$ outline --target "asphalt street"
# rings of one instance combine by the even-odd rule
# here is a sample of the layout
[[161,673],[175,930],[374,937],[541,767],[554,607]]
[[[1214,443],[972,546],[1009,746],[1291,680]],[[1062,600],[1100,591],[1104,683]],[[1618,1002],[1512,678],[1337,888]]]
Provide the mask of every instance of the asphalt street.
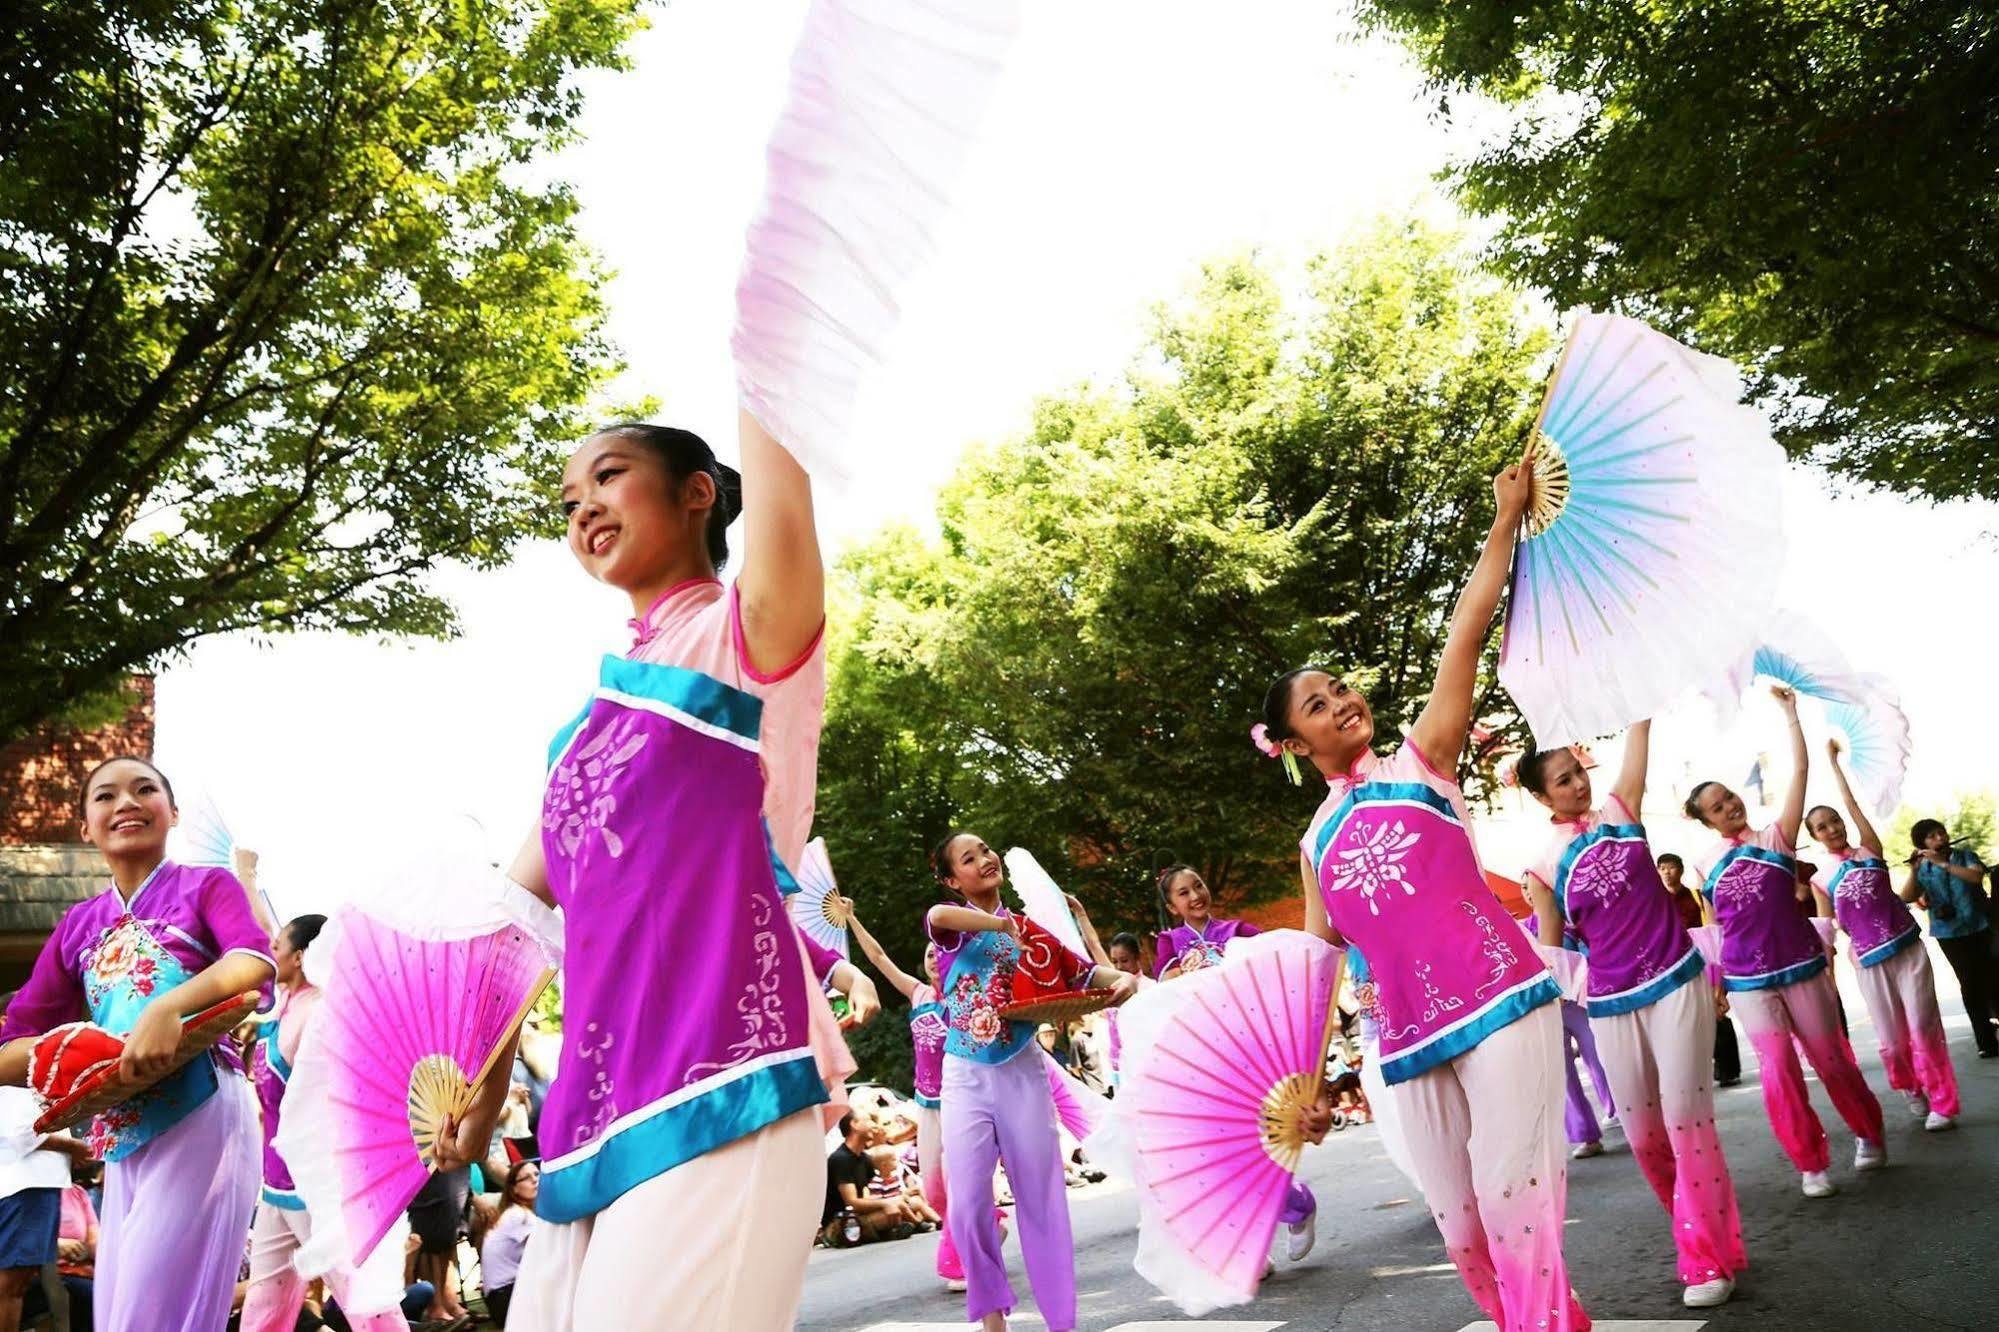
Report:
[[[1965,1108],[1957,1131],[1927,1134],[1886,1084],[1869,1024],[1841,957],[1840,973],[1855,1049],[1887,1116],[1890,1166],[1864,1176],[1852,1170],[1852,1140],[1815,1081],[1813,1100],[1833,1142],[1835,1198],[1806,1200],[1763,1115],[1752,1050],[1744,1039],[1745,1079],[1718,1096],[1718,1116],[1737,1188],[1750,1264],[1731,1303],[1715,1311],[1686,1310],[1673,1270],[1665,1217],[1614,1129],[1606,1135],[1606,1155],[1571,1164],[1566,1245],[1571,1278],[1601,1332],[1706,1329],[1999,1329],[1999,1060],[1979,1060],[1947,969],[1933,951]],[[1478,1326],[1482,1316],[1461,1287],[1419,1198],[1388,1161],[1372,1126],[1357,1126],[1308,1151],[1303,1170],[1320,1200],[1319,1245],[1301,1265],[1279,1264],[1253,1303],[1187,1320],[1132,1270],[1136,1201],[1129,1185],[1115,1179],[1069,1193],[1075,1236],[1081,1332],[1132,1332],[1167,1323],[1195,1332],[1404,1332],[1453,1332]],[[942,1332],[966,1327],[962,1296],[948,1295],[933,1274],[934,1235],[840,1251],[814,1251],[801,1309],[800,1332]],[[1020,1302],[1013,1325],[1040,1332],[1014,1239],[1007,1250]]]

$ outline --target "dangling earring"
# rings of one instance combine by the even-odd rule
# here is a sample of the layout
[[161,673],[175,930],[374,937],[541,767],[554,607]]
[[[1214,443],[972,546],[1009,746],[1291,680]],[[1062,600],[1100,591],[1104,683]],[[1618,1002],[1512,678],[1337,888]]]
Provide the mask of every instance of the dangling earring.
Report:
[[1287,748],[1281,752],[1281,761],[1288,780],[1295,787],[1303,785],[1303,776],[1300,763],[1297,756]]

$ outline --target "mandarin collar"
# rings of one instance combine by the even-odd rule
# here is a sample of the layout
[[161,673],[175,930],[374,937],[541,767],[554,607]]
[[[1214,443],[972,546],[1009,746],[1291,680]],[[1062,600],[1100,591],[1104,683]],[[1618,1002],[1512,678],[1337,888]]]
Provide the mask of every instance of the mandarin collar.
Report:
[[694,588],[721,585],[720,579],[711,577],[697,577],[675,584],[655,598],[642,615],[628,620],[628,625],[634,636],[630,651],[636,651],[653,641],[663,629],[661,612],[680,595]]

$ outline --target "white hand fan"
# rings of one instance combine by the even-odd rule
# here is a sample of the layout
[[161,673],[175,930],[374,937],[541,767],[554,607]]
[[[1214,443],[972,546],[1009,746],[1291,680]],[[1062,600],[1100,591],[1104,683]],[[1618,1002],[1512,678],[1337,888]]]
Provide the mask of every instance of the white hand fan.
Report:
[[947,212],[949,190],[969,150],[1018,23],[1019,0],[813,0],[796,48],[787,98],[768,143],[766,191],[761,210],[749,229],[732,346],[742,404],[808,471],[821,478],[838,478],[854,400],[864,372],[877,362],[900,317],[900,294],[932,248],[932,233]]
[[1909,722],[1900,705],[1898,694],[1891,681],[1876,674],[1858,677],[1865,696],[1859,704],[1831,703],[1825,708],[1827,724],[1844,733],[1848,744],[1848,760],[1856,791],[1877,813],[1886,814],[1898,808],[1911,751]]
[[805,847],[794,877],[799,885],[799,891],[786,897],[787,907],[794,921],[812,940],[844,957],[850,957],[849,910],[839,893],[823,838],[814,838]]
[[204,792],[198,792],[179,807],[177,823],[169,834],[170,858],[181,864],[194,867],[218,867],[233,870],[236,845],[233,836],[212,799]]
[[1743,384],[1732,364],[1691,350],[1633,319],[1584,311],[1577,315],[1544,402],[1534,463],[1535,489],[1515,559],[1499,673],[1544,750],[1616,731],[1663,710],[1683,692],[1706,684],[1735,666],[1756,641],[1775,599],[1769,571],[1779,566],[1784,543],[1779,512],[1783,455],[1765,418],[1741,402]]
[[1739,659],[1710,693],[1724,724],[1731,721],[1755,679],[1761,676],[1787,685],[1800,694],[1837,704],[1862,705],[1867,692],[1841,649],[1817,624],[1793,611],[1780,609],[1773,611],[1754,648]]
[[1025,848],[1014,847],[1005,854],[1004,861],[1010,882],[1025,914],[1046,929],[1077,957],[1087,960],[1091,958],[1080,929],[1068,906],[1066,895]]

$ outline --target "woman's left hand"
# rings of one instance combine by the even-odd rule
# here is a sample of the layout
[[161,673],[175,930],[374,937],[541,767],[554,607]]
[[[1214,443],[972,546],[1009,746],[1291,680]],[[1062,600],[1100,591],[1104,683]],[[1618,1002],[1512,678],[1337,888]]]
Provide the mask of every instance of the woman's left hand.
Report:
[[1787,716],[1795,719],[1797,715],[1797,703],[1795,691],[1786,685],[1774,683],[1771,687],[1771,693]]
[[129,1081],[157,1078],[170,1070],[181,1036],[181,1018],[171,1005],[155,1000],[147,1006],[126,1038],[120,1061],[120,1076]]
[[881,1006],[878,992],[872,980],[864,975],[857,975],[846,994],[849,1007],[848,1020],[841,1025],[856,1027],[864,1025],[879,1013]]
[[1332,1123],[1332,1109],[1329,1091],[1322,1091],[1320,1099],[1313,1105],[1301,1109],[1299,1113],[1299,1126],[1306,1139],[1315,1144],[1321,1143],[1330,1131]]
[[1534,450],[1532,439],[1519,460],[1500,471],[1493,479],[1493,488],[1499,516],[1503,518],[1517,519],[1524,515],[1531,498],[1533,479],[1532,459]]

